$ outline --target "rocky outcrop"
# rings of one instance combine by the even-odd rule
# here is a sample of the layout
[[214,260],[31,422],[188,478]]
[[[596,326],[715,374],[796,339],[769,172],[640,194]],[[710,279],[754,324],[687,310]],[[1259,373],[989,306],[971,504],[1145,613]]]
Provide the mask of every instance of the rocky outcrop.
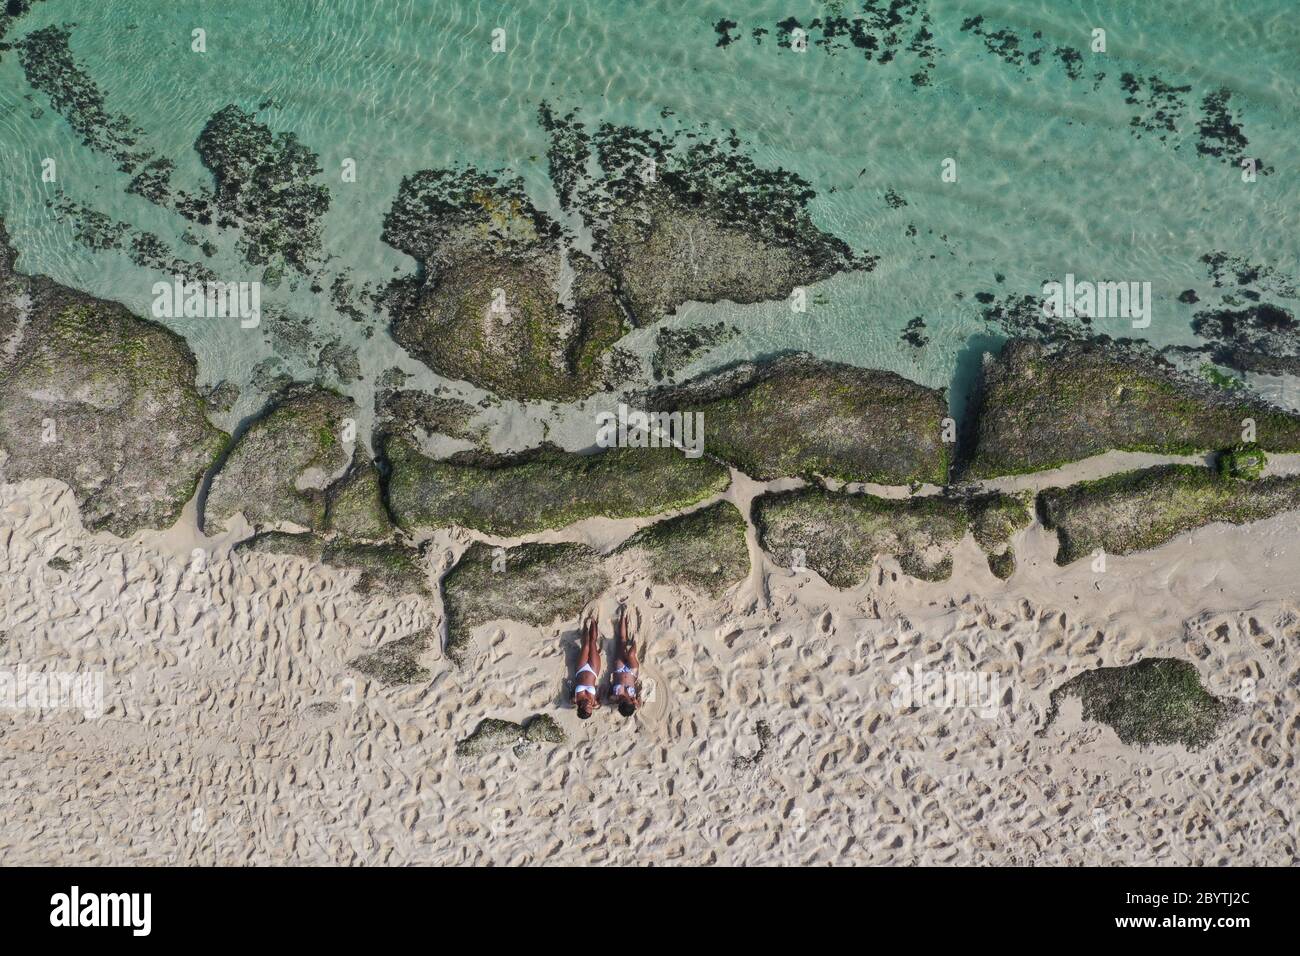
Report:
[[1058,533],[1059,546],[1055,562],[1064,565],[1099,551],[1122,555],[1163,545],[1178,535],[1215,522],[1244,524],[1300,508],[1300,477],[1273,477],[1242,481],[1199,466],[1165,465],[1080,483],[1063,488],[1046,489],[1039,494],[1039,510],[1045,527]]
[[726,489],[730,479],[726,469],[704,458],[692,459],[673,448],[618,448],[593,454],[570,453],[548,445],[520,454],[504,456],[470,452],[442,460],[428,459],[406,440],[398,438],[387,442],[386,453],[392,472],[389,483],[389,504],[395,519],[406,530],[426,530],[454,525],[496,535],[511,536],[565,527],[577,521],[596,516],[615,518],[650,516],[694,505]]
[[618,548],[616,553],[629,555],[647,565],[649,580],[658,584],[680,586],[716,598],[749,575],[750,562],[746,540],[746,526],[743,516],[730,502],[722,501],[710,506],[653,524],[637,532]]
[[508,549],[497,549],[475,542],[442,580],[447,627],[446,652],[453,662],[462,663],[468,655],[472,629],[493,620],[508,620],[541,626],[576,616],[586,604],[605,590],[609,583],[600,554],[581,544],[530,544]]
[[1073,696],[1081,701],[1083,720],[1108,724],[1123,744],[1141,746],[1181,744],[1191,750],[1203,749],[1220,733],[1226,722],[1241,709],[1236,701],[1211,695],[1202,686],[1196,667],[1188,661],[1166,658],[1149,658],[1125,667],[1103,667],[1081,673],[1050,693],[1050,705],[1043,732],[1054,722],[1065,699]]
[[943,441],[943,420],[949,412],[942,392],[913,383],[894,373],[822,361],[808,355],[789,355],[761,363],[744,363],[674,388],[658,390],[646,396],[644,404],[652,410],[702,414],[706,451],[754,478],[767,481],[790,476],[825,476],[843,481],[900,484],[915,482],[945,483],[947,475],[947,447]]
[[208,533],[219,529],[238,512],[253,526],[263,528],[288,523],[315,531],[325,527],[327,489],[352,458],[346,421],[355,420],[356,410],[350,399],[325,389],[304,386],[276,404],[239,436],[213,479],[204,507],[203,524]]
[[1221,449],[1243,441],[1247,418],[1253,422],[1258,445],[1266,451],[1300,451],[1300,417],[1184,377],[1143,352],[1089,343],[1072,343],[1056,349],[1023,339],[1008,343],[999,357],[986,363],[964,475],[978,479],[1043,470],[1115,449],[1169,454],[1184,454]]
[[398,304],[391,331],[398,343],[442,376],[466,381],[513,399],[571,401],[591,394],[603,385],[605,356],[624,331],[625,322],[609,281],[588,257],[561,244],[558,226],[530,202],[518,181],[469,170],[427,170],[405,178],[385,222],[383,240],[417,259],[421,269]]
[[203,398],[195,387],[196,361],[183,339],[158,324],[134,316],[122,306],[80,293],[43,278],[14,273],[15,254],[0,222],[0,447],[6,452],[5,473],[9,480],[44,477],[62,480],[72,489],[87,528],[127,536],[145,528],[158,529],[173,525],[204,474],[225,446],[229,437],[209,423]]
[[782,566],[815,571],[835,588],[851,588],[866,580],[877,556],[893,556],[905,573],[930,582],[951,577],[953,550],[969,530],[987,557],[991,572],[1002,579],[1010,576],[1016,564],[1010,542],[1011,536],[1031,523],[1031,516],[1026,498],[993,493],[968,497],[942,495],[892,499],[813,488],[764,495],[754,500],[753,514],[760,545]]

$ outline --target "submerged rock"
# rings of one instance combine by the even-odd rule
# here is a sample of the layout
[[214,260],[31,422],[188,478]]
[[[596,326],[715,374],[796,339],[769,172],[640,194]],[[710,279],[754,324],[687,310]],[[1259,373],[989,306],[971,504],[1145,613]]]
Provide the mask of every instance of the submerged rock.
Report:
[[481,426],[476,427],[470,424],[478,411],[473,405],[456,398],[414,390],[395,388],[385,388],[376,394],[376,431],[385,435],[398,435],[418,444],[419,439],[442,435],[482,444],[486,437],[487,429]]
[[395,438],[387,442],[386,453],[392,471],[389,483],[389,503],[396,521],[407,530],[437,528],[455,525],[491,534],[509,536],[565,527],[579,520],[597,516],[616,518],[650,516],[691,506],[726,489],[730,479],[727,470],[705,458],[691,459],[673,448],[618,448],[594,454],[569,453],[547,445],[518,455],[501,456],[472,452],[459,454],[443,461],[427,458],[405,439]]
[[1260,402],[1247,401],[1231,393],[1202,386],[1144,355],[1077,342],[1051,352],[1040,344],[1018,339],[1007,344],[999,358],[987,363],[966,470],[968,477],[985,478],[1043,470],[1115,449],[1181,455],[1229,447],[1242,440],[1244,419],[1254,420],[1258,444],[1267,451],[1300,451],[1300,418]]
[[738,336],[741,332],[736,326],[718,322],[711,325],[699,325],[681,328],[664,327],[657,330],[655,340],[655,348],[651,358],[652,377],[656,382],[675,379],[678,373],[710,350]]
[[650,580],[658,584],[684,586],[715,598],[749,575],[750,567],[744,518],[732,503],[723,501],[690,513],[653,524],[636,532],[615,553],[632,555],[648,564]]
[[508,549],[497,549],[482,543],[474,543],[442,580],[447,624],[447,655],[453,662],[462,663],[467,655],[473,628],[493,620],[509,620],[545,627],[560,618],[571,618],[608,587],[609,581],[600,554],[582,544],[530,544]]
[[1041,491],[1038,505],[1045,527],[1058,533],[1057,564],[1065,565],[1100,550],[1112,554],[1126,554],[1162,545],[1178,535],[1215,522],[1243,524],[1300,508],[1300,477],[1275,477],[1246,481],[1233,480],[1207,468],[1185,465],[1167,465]]
[[1234,700],[1212,696],[1203,688],[1196,668],[1190,662],[1167,658],[1148,658],[1126,667],[1104,667],[1082,673],[1051,692],[1044,730],[1056,719],[1061,702],[1069,696],[1081,700],[1083,720],[1105,723],[1113,729],[1123,744],[1144,746],[1181,743],[1190,750],[1201,750],[1218,735],[1225,724],[1240,708]]
[[423,631],[384,645],[373,653],[359,656],[350,661],[348,666],[385,685],[395,685],[427,682],[431,675],[429,669],[419,663],[420,655],[430,647],[432,642],[427,632]]
[[273,531],[259,534],[236,545],[236,551],[291,555],[340,570],[361,572],[353,588],[363,595],[377,593],[397,597],[411,595],[430,596],[429,576],[421,549],[395,542],[379,543],[356,542],[340,538],[329,539],[314,533],[291,533]]
[[329,188],[314,179],[321,173],[319,157],[291,132],[273,133],[269,127],[232,103],[212,114],[194,144],[202,164],[213,174],[214,190],[182,197],[177,206],[182,215],[203,224],[215,221],[219,226],[242,226],[238,244],[247,263],[255,265],[284,263],[305,274],[321,259],[322,220],[330,205]]
[[744,363],[707,377],[651,393],[645,400],[650,409],[668,412],[702,412],[706,451],[759,480],[819,475],[850,482],[868,481],[894,485],[915,482],[945,483],[947,473],[947,451],[942,439],[942,420],[949,414],[943,393],[906,380],[895,373],[826,362],[803,354],[784,356],[762,364]]
[[6,480],[48,477],[65,482],[73,491],[86,527],[126,537],[144,528],[160,529],[172,525],[229,438],[206,418],[204,401],[196,387],[196,359],[182,338],[161,326],[133,315],[122,306],[76,292],[41,277],[29,277],[13,272],[15,254],[0,222],[0,418],[0,447],[7,453]]
[[724,139],[695,130],[674,134],[603,123],[589,136],[573,113],[558,118],[544,103],[539,115],[552,140],[548,155],[551,177],[563,199],[581,215],[634,323],[643,326],[660,320],[688,301],[750,303],[785,298],[794,290],[847,270],[872,268],[875,260],[855,254],[843,241],[817,228],[807,208],[815,193],[808,182],[788,170],[761,168],[743,150],[734,133]]
[[427,170],[405,178],[384,224],[383,241],[418,259],[423,269],[397,308],[391,332],[398,343],[442,376],[466,381],[513,399],[571,401],[590,395],[603,386],[606,354],[623,334],[625,323],[611,283],[585,254],[562,246],[559,227],[529,201],[519,180],[504,180],[471,168],[463,170]]
[[355,419],[356,411],[352,400],[333,392],[313,387],[296,392],[274,406],[239,437],[213,479],[206,502],[203,519],[205,529],[219,529],[238,512],[253,526],[267,526],[288,522],[313,530],[324,528],[326,505],[325,489],[350,460],[350,450],[344,446],[345,419]]

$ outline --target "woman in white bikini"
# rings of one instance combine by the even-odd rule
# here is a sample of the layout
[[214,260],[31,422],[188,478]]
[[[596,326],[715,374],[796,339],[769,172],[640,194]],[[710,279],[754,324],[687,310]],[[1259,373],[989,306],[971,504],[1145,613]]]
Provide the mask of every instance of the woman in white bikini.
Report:
[[641,699],[638,693],[638,676],[639,662],[635,640],[631,633],[630,615],[624,606],[617,627],[618,643],[616,652],[615,667],[611,681],[611,693],[618,702],[619,713],[625,717],[632,717],[641,704]]
[[574,700],[579,718],[586,720],[591,717],[595,709],[601,706],[597,696],[597,684],[599,676],[600,660],[599,638],[596,618],[588,616],[585,626],[586,633],[578,660],[578,668],[575,675]]

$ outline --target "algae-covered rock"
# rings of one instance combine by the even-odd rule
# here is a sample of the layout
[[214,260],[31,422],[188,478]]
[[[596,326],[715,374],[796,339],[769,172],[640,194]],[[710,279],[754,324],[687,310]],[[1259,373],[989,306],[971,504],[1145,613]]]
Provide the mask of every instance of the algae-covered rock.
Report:
[[28,277],[13,272],[15,254],[0,221],[0,345],[0,442],[7,455],[6,478],[12,481],[43,477],[61,480],[71,488],[87,528],[127,536],[146,528],[160,529],[174,524],[202,477],[226,445],[229,437],[208,422],[204,401],[195,385],[196,359],[182,338],[161,326],[135,316],[119,305],[84,295],[40,277]]
[[412,594],[426,596],[430,594],[427,569],[420,549],[396,543],[371,543],[336,540],[326,548],[323,558],[326,564],[343,569],[360,571],[360,575],[354,587],[361,594],[378,593],[398,597]]
[[1216,466],[1221,476],[1242,480],[1252,481],[1261,477],[1267,464],[1267,455],[1255,443],[1239,443],[1231,448],[1220,452],[1216,460]]
[[1100,550],[1112,554],[1126,554],[1162,545],[1178,535],[1217,521],[1240,525],[1300,508],[1300,477],[1272,477],[1246,482],[1225,478],[1209,468],[1184,465],[1168,465],[1115,475],[1062,488],[1046,489],[1039,494],[1039,508],[1046,528],[1057,531],[1059,544],[1056,562],[1062,566]]
[[1228,447],[1242,440],[1245,419],[1254,420],[1258,445],[1268,451],[1300,451],[1300,417],[1185,377],[1139,352],[1076,342],[1051,351],[1040,343],[1019,340],[1008,343],[999,358],[986,364],[966,470],[968,477],[985,478],[1047,469],[1113,449],[1182,455]]
[[952,573],[952,553],[969,529],[986,555],[991,572],[1004,580],[1015,570],[1015,558],[1009,539],[1033,520],[1027,496],[991,493],[966,497],[941,495],[895,499],[830,491],[816,486],[793,491],[764,495],[754,500],[753,515],[761,546],[783,566],[811,568],[836,588],[849,588],[866,580],[876,555],[893,555],[906,573],[924,580],[946,580]]
[[508,549],[496,549],[482,543],[474,543],[442,580],[447,624],[447,654],[456,664],[464,661],[473,628],[493,620],[510,620],[543,627],[563,618],[574,618],[582,608],[606,589],[609,583],[600,554],[582,544],[530,544]]
[[501,456],[469,452],[441,461],[425,457],[408,441],[394,437],[385,448],[392,471],[389,483],[389,503],[396,521],[406,529],[428,529],[456,525],[491,534],[510,536],[563,527],[592,516],[615,518],[648,516],[691,506],[724,490],[730,481],[727,470],[705,458],[692,459],[673,448],[620,448],[589,455],[565,452],[547,445],[519,455]]
[[350,661],[348,666],[385,685],[407,684],[424,682],[430,679],[430,670],[419,663],[420,655],[432,645],[427,631],[417,633],[386,644],[373,653],[359,656]]
[[1190,662],[1167,658],[1149,658],[1125,667],[1104,667],[1085,672],[1052,691],[1044,730],[1056,719],[1061,702],[1068,697],[1076,697],[1082,702],[1082,719],[1105,723],[1113,729],[1123,744],[1142,746],[1180,743],[1192,750],[1201,749],[1213,740],[1239,708],[1233,700],[1213,696],[1203,688],[1196,668]]
[[653,524],[635,533],[616,552],[629,553],[646,562],[653,583],[683,586],[716,597],[747,576],[751,568],[746,541],[746,526],[743,516],[730,502],[723,501],[690,513]]
[[484,442],[487,428],[470,425],[478,410],[473,405],[456,398],[410,389],[384,388],[376,396],[376,432],[387,435],[399,435],[413,441],[440,434],[477,443]]
[[656,331],[654,352],[651,357],[651,368],[654,381],[674,380],[679,372],[710,350],[738,336],[741,331],[735,326],[720,321],[711,325],[698,325],[681,328],[663,327]]
[[399,344],[444,377],[465,380],[513,399],[571,401],[591,394],[602,386],[605,355],[624,332],[625,323],[611,282],[587,256],[560,243],[560,228],[528,199],[519,180],[505,180],[471,168],[462,170],[427,170],[405,178],[385,222],[383,240],[416,258],[424,266],[418,282],[397,310],[391,332]]
[[350,460],[351,449],[345,446],[345,420],[355,418],[356,408],[350,399],[328,390],[313,387],[297,391],[274,406],[239,437],[211,483],[204,513],[204,528],[218,529],[240,511],[251,525],[260,526],[289,522],[312,530],[324,527],[326,506],[325,489]]
[[1033,519],[1032,496],[1026,493],[1014,495],[992,493],[973,497],[966,501],[966,508],[974,538],[986,555],[990,569],[994,575],[1004,580],[1010,577],[1016,566],[1014,551],[1010,544],[1010,537],[1028,526]]
[[947,453],[942,438],[942,421],[949,412],[942,392],[913,383],[894,373],[822,361],[807,355],[787,355],[762,364],[744,363],[702,379],[652,393],[645,400],[650,410],[702,412],[706,450],[757,480],[820,475],[844,481],[869,481],[888,484],[919,482],[944,483],[947,475]]
[[548,154],[551,176],[562,202],[578,211],[590,232],[603,264],[612,276],[635,324],[644,326],[660,320],[688,301],[749,303],[784,298],[794,290],[847,270],[872,268],[874,260],[854,254],[844,242],[818,228],[808,210],[815,193],[808,181],[786,170],[760,167],[742,148],[737,136],[720,137],[699,129],[671,133],[603,123],[589,136],[574,112],[560,117],[543,104],[539,116],[552,141]]
[[273,133],[269,127],[232,103],[212,114],[194,145],[201,161],[214,177],[214,192],[179,203],[180,214],[203,223],[217,218],[224,225],[237,223],[243,228],[237,241],[247,263],[259,265],[284,263],[306,274],[321,256],[322,220],[330,205],[330,189],[314,179],[321,171],[318,156],[289,132]]
[[512,748],[517,756],[523,756],[541,744],[563,744],[568,738],[551,715],[537,715],[522,724],[495,718],[487,718],[481,721],[470,736],[456,744],[456,755],[464,757],[476,757]]
[[540,714],[525,723],[525,739],[531,742],[541,743],[562,744],[567,741],[567,736],[556,720],[548,714]]
[[816,486],[792,491],[764,495],[754,500],[753,515],[761,546],[782,566],[813,569],[835,588],[849,588],[867,580],[875,555],[893,555],[907,574],[926,580],[945,580],[952,574],[952,552],[967,530],[967,517],[962,501],[932,496],[895,500],[868,495],[832,492]]
[[340,570],[361,572],[353,588],[362,595],[374,593],[398,597],[410,595],[430,596],[428,573],[421,549],[394,542],[373,543],[352,541],[342,538],[330,539],[314,533],[291,533],[271,531],[256,535],[238,544],[235,551],[291,555]]
[[315,563],[323,563],[324,552],[328,542],[325,537],[311,532],[295,533],[276,531],[268,531],[253,536],[238,543],[233,550],[237,553],[258,553],[299,557]]
[[384,504],[380,476],[374,464],[359,454],[354,454],[353,462],[348,471],[328,489],[325,522],[327,528],[350,540],[375,541],[389,537],[393,530]]
[[480,722],[471,735],[456,744],[456,755],[464,757],[477,757],[514,747],[524,740],[525,730],[521,724],[495,718],[486,718]]

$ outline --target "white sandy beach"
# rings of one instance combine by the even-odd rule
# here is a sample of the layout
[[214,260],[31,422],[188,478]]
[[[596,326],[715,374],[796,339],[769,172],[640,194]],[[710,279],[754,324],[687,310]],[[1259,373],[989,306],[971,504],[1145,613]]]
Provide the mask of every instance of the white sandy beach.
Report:
[[[1007,583],[994,579],[973,540],[962,542],[951,581],[931,585],[902,576],[888,559],[861,589],[838,593],[810,573],[771,567],[752,544],[752,576],[717,603],[645,583],[636,566],[615,565],[615,585],[598,603],[604,632],[620,599],[641,610],[646,707],[631,721],[607,706],[583,723],[567,702],[576,620],[541,629],[504,622],[478,629],[474,658],[461,670],[430,649],[428,684],[384,689],[346,666],[354,656],[442,621],[438,600],[363,598],[349,590],[352,576],[285,557],[228,557],[235,536],[199,538],[188,510],[177,529],[124,542],[83,532],[71,492],[53,480],[0,485],[0,670],[103,671],[105,712],[0,710],[0,778],[9,796],[0,815],[0,854],[8,863],[365,864],[465,863],[836,864],[1295,864],[1300,703],[1300,513],[1241,527],[1213,525],[1145,554],[1111,558],[1100,575],[1085,560],[1062,570],[1052,562],[1056,539],[1036,524],[1014,539],[1019,568]],[[1049,691],[1085,669],[1162,656],[1194,661],[1210,693],[1244,699],[1241,711],[1205,751],[1127,748],[1107,726],[1080,721],[1077,701],[1040,737]],[[920,662],[927,670],[997,677],[992,710],[897,707],[891,676]],[[570,736],[567,744],[473,758],[455,757],[453,746],[486,717],[520,720],[553,713]],[[589,522],[543,539],[580,539],[609,548],[642,522]],[[471,538],[447,532],[432,553],[449,562]],[[745,509],[759,485],[740,479],[726,495]],[[1070,481],[1106,468],[1096,460],[1063,470]]]

